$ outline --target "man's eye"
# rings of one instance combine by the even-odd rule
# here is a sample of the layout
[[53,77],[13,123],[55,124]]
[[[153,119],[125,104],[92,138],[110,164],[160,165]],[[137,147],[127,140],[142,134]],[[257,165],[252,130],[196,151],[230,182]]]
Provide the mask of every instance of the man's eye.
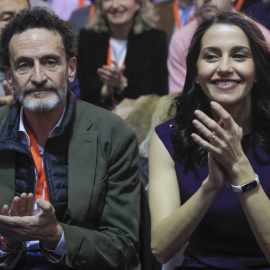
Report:
[[7,22],[11,20],[13,16],[9,15],[5,15],[1,17],[0,21]]
[[29,64],[27,63],[22,63],[20,64],[19,64],[18,68],[21,70],[27,70],[25,69],[29,68]]
[[50,67],[54,67],[56,64],[57,63],[53,60],[47,60],[46,63],[47,66]]

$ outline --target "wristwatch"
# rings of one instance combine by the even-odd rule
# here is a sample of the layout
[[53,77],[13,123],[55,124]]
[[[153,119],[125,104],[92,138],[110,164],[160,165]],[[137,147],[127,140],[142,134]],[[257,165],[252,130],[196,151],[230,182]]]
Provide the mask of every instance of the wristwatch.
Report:
[[256,177],[255,180],[252,181],[248,183],[242,185],[236,186],[232,184],[231,185],[233,191],[237,193],[246,192],[257,187],[260,183],[258,175],[256,173]]

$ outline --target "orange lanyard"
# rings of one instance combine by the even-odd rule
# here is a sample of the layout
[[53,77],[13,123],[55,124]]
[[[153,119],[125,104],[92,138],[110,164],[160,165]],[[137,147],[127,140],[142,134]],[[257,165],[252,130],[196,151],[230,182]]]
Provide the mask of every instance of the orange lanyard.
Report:
[[[95,12],[95,5],[92,1],[92,3],[90,7],[89,12],[90,20],[94,19],[93,18],[93,16]],[[85,1],[83,0],[78,0],[78,8],[86,7],[85,6]]]
[[94,12],[95,14],[95,5],[96,4],[92,3],[89,11],[90,19],[93,18]]
[[174,13],[175,23],[178,29],[182,28],[181,27],[181,23],[179,15],[179,8],[177,0],[175,0],[174,3],[173,10],[174,8]]
[[[110,37],[109,40],[108,48],[107,57],[107,66],[111,67],[112,65],[112,50],[110,42]],[[111,94],[111,98],[112,106],[116,105],[115,104],[115,98],[114,93]],[[124,60],[122,65],[126,64],[125,63],[125,58]],[[122,74],[123,76],[123,73]]]
[[237,5],[236,3],[235,9],[239,11],[241,8],[244,2],[244,0],[238,0]]
[[30,147],[32,154],[36,167],[38,174],[38,176],[36,188],[36,199],[40,198],[42,199],[43,190],[43,186],[44,184],[45,194],[45,200],[48,201],[49,201],[49,197],[47,185],[46,180],[45,173],[44,169],[42,165],[42,161],[41,157],[39,153],[39,149],[35,138],[32,132],[25,126],[25,128],[30,139]]
[[[111,60],[112,52],[110,41],[110,37],[109,39],[108,49],[107,58],[107,64],[110,68],[112,64],[112,58]],[[122,67],[125,63],[125,58],[122,64]]]
[[110,41],[110,37],[109,39],[108,49],[107,56],[107,66],[111,67],[112,61],[111,57],[112,53],[111,50],[112,52]]
[[[93,2],[92,3],[89,11],[90,19],[91,17],[92,16],[93,16],[95,12],[95,6]],[[78,8],[86,7],[85,6],[85,1],[83,0],[78,0]]]
[[81,8],[85,6],[85,1],[83,0],[78,0],[78,8]]

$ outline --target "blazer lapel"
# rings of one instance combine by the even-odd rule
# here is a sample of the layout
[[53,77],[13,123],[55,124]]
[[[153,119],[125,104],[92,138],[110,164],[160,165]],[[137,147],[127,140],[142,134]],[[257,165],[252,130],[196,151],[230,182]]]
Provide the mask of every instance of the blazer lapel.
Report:
[[76,122],[73,129],[69,146],[68,169],[68,209],[69,213],[76,223],[82,222],[86,219],[86,215],[90,205],[92,196],[95,177],[97,150],[97,132],[89,130],[92,124],[82,111],[80,109],[77,102],[76,120],[80,122],[79,126]]

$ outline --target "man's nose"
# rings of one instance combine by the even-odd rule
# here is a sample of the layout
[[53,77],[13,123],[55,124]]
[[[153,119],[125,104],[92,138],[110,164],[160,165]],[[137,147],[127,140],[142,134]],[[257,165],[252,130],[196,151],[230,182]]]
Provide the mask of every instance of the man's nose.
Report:
[[47,80],[47,79],[44,69],[40,63],[35,63],[33,69],[33,71],[31,79],[33,83],[37,84],[41,84]]

